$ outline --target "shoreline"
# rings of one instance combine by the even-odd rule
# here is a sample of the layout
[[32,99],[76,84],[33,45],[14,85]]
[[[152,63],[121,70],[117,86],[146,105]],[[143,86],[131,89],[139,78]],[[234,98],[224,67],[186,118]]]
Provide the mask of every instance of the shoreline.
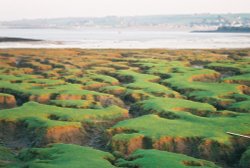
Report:
[[139,42],[141,43],[130,41],[132,42],[121,42],[117,43],[114,41],[100,41],[96,43],[88,42],[75,42],[53,41],[34,41],[36,40],[31,41],[27,40],[27,41],[4,42],[0,42],[0,49],[54,49],[73,49],[71,48],[78,49],[101,49],[99,50],[106,49],[124,49],[135,50],[140,49],[138,50],[149,49],[156,49],[177,50],[187,50],[206,49],[204,50],[211,49],[248,49],[250,48],[250,44],[240,44],[236,45],[218,44],[185,44],[181,45],[175,44],[169,44],[165,45],[161,43],[159,44],[153,42],[155,41],[153,41],[149,43],[145,43]]
[[31,50],[36,49],[55,50],[72,49],[89,50],[246,50],[250,49],[250,47],[242,48],[86,48],[68,47],[55,48],[43,47],[35,47],[31,48],[25,47],[14,48],[8,47],[0,47],[0,50],[5,50],[3,49],[12,50],[24,49]]
[[36,39],[23,38],[15,37],[0,37],[0,43],[13,42],[40,42],[44,40]]
[[17,50],[20,49],[28,49],[26,50],[33,49],[43,49],[48,50],[53,49],[51,50],[59,49],[57,50],[68,49],[73,49],[90,50],[243,50],[250,49],[250,45],[249,47],[217,47],[211,48],[201,47],[193,48],[185,47],[187,48],[182,47],[178,48],[180,47],[173,48],[175,47],[168,48],[156,47],[158,48],[153,47],[149,48],[141,48],[117,47],[115,48],[107,47],[70,47],[71,46],[67,47],[63,46],[61,47],[55,46],[57,47],[39,46],[34,46],[30,47],[24,46],[25,47],[20,46],[14,47],[6,47],[0,46],[0,50],[9,49]]
[[57,34],[53,34],[57,32],[52,32],[48,34],[43,35],[42,31],[36,36],[27,34],[26,36],[19,38],[20,34],[15,37],[8,36],[0,37],[0,48],[49,48],[68,48],[91,49],[159,49],[226,49],[237,49],[250,48],[250,34],[232,33],[191,33],[168,33],[160,32],[149,34],[142,32],[128,32],[119,34],[112,32],[116,34],[108,34],[104,33],[98,34],[98,32],[87,32],[83,33],[73,32],[65,32],[61,32],[61,36]]

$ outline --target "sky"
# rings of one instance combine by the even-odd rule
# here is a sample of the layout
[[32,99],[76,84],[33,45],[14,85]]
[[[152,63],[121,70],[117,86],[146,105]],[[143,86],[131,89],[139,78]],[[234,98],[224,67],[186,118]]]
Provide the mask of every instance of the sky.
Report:
[[250,13],[250,0],[0,0],[0,20],[15,20],[24,19],[47,18],[70,17],[87,17],[92,16],[92,17],[115,16],[124,16],[147,15],[181,14],[208,13]]

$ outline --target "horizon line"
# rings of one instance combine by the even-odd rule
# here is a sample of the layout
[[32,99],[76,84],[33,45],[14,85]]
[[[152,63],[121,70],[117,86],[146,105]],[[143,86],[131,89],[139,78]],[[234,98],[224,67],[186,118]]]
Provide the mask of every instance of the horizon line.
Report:
[[250,16],[250,12],[231,12],[213,13],[205,12],[203,13],[188,13],[164,14],[154,14],[136,15],[113,15],[95,16],[69,16],[55,17],[47,18],[49,17],[38,18],[40,17],[34,18],[28,18],[16,19],[12,19],[2,20],[1,18],[0,22],[7,22],[20,21],[24,21],[31,20],[29,21],[36,20],[41,20],[58,19],[64,19],[69,18],[67,19],[74,18],[97,18],[114,17],[135,17],[152,16],[174,16],[191,15],[232,15],[249,14]]

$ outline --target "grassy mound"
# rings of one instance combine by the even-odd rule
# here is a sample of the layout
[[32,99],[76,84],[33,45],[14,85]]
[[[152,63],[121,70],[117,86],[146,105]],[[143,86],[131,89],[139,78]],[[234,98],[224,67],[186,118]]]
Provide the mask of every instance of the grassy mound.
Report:
[[215,113],[216,109],[213,106],[206,103],[200,103],[182,99],[170,98],[154,98],[147,100],[133,104],[130,110],[131,113],[138,116],[139,115],[149,114],[151,113],[160,115],[162,117],[170,118],[181,117],[177,115],[179,111],[184,111],[189,112],[196,115],[203,116],[208,116],[214,113]]
[[249,167],[250,163],[250,148],[244,152],[241,158],[240,162],[240,166],[243,168],[245,168]]
[[228,109],[231,110],[235,111],[244,112],[250,113],[250,101],[249,100],[247,101],[243,101],[235,103],[229,106]]
[[81,100],[52,100],[48,103],[54,105],[61,107],[76,108],[93,109],[102,108],[101,104],[98,102],[93,101]]
[[126,88],[119,86],[105,86],[107,87],[103,87],[99,89],[99,91],[109,94],[116,95],[114,96],[119,96],[123,95],[126,91]]
[[[198,69],[194,69],[190,68],[190,69],[183,71],[185,72],[176,73],[172,73],[170,74],[170,78],[165,80],[164,83],[169,86],[182,93],[192,100],[204,102],[211,104],[219,108],[226,108],[226,106],[234,102],[236,100],[228,98],[229,97],[233,94],[242,94],[242,88],[240,85],[214,82],[218,79],[218,74],[215,72],[211,70],[201,69],[203,70]],[[212,82],[207,82],[211,80],[212,78]]]
[[67,79],[69,81],[75,83],[82,84],[84,89],[88,89],[93,90],[98,89],[102,87],[107,86],[118,85],[119,83],[119,82],[116,78],[106,75],[91,73],[91,72],[86,74],[82,77],[78,78],[76,78],[73,76]]
[[[113,136],[111,142],[111,147],[116,150],[126,153],[130,153],[139,148],[151,148],[164,150],[182,153],[193,156],[204,158],[211,160],[220,161],[222,160],[230,162],[234,156],[234,154],[239,149],[245,148],[249,142],[240,142],[241,138],[233,138],[225,132],[234,132],[246,135],[250,133],[249,126],[250,116],[246,114],[242,114],[235,117],[224,117],[206,118],[193,115],[189,113],[181,112],[177,114],[181,117],[177,119],[170,119],[162,118],[156,115],[145,115],[141,117],[120,122],[110,129],[109,130],[109,134]],[[139,145],[135,145],[137,141]]]
[[243,61],[234,62],[228,61],[221,61],[219,62],[211,63],[206,66],[208,68],[223,72],[231,72],[235,74],[248,73],[250,72],[250,68],[247,62]]
[[116,165],[124,167],[131,167],[152,168],[160,167],[179,168],[185,168],[189,167],[189,168],[193,167],[212,168],[217,168],[220,166],[216,166],[214,163],[203,160],[196,159],[185,155],[156,150],[137,150],[132,154],[125,160],[122,159],[118,161]]
[[114,166],[109,162],[115,159],[114,158],[110,153],[100,151],[92,148],[79,146],[70,144],[54,144],[44,148],[32,148],[27,150],[21,151],[23,152],[19,155],[19,159],[23,162],[24,167],[29,167],[40,168],[44,167],[49,168],[70,168],[68,167],[77,168],[100,168],[98,167],[107,168],[112,168],[116,167]]
[[[225,108],[229,105],[235,102],[235,99],[229,97],[232,95],[237,94],[247,93],[247,88],[240,85],[232,84],[233,83],[246,84],[247,78],[244,79],[245,82],[232,82],[222,83],[222,78],[224,79],[224,74],[221,74],[213,70],[206,69],[202,68],[194,68],[188,63],[184,61],[183,62],[173,61],[169,62],[165,61],[160,61],[156,59],[152,60],[142,60],[137,64],[147,73],[159,75],[163,79],[161,83],[162,83],[179,92],[186,96],[190,99],[197,101],[209,103],[219,108]],[[249,67],[246,63],[244,66],[245,69]],[[239,78],[247,77],[246,74]],[[226,81],[227,77],[223,81],[227,82]]]
[[106,121],[113,122],[120,119],[127,117],[128,113],[127,110],[120,108],[116,106],[110,106],[106,108],[96,109],[79,109],[65,108],[47,105],[43,105],[38,103],[33,102],[29,102],[20,107],[9,110],[2,110],[0,114],[0,118],[1,128],[9,131],[4,131],[0,134],[2,138],[9,137],[5,135],[13,135],[21,129],[26,130],[28,135],[35,143],[41,144],[52,142],[63,142],[80,144],[84,143],[85,134],[84,132],[83,123],[94,122]]
[[224,82],[229,83],[234,83],[241,84],[245,85],[250,86],[250,73],[248,73],[246,74],[240,75],[229,77],[223,79]]
[[[27,100],[36,101],[42,103],[47,103],[52,99],[54,98],[60,100],[84,100],[99,101],[102,105],[107,106],[113,104],[111,103],[121,106],[123,106],[123,102],[119,99],[112,95],[102,93],[94,91],[86,90],[82,90],[82,85],[78,84],[72,84],[68,83],[62,84],[54,84],[53,80],[49,83],[53,83],[53,85],[37,85],[33,83],[29,83],[28,81],[23,81],[18,77],[17,78],[17,79],[22,81],[18,82],[12,82],[7,80],[1,81],[0,86],[0,91],[1,91],[5,93],[9,93],[15,95],[23,100]],[[15,75],[14,80],[16,77]]]
[[156,96],[174,97],[178,97],[179,95],[178,93],[160,84],[156,83],[156,82],[160,80],[160,77],[154,75],[138,73],[134,71],[130,70],[120,70],[114,75],[123,83],[125,83],[124,86],[125,87],[129,89],[138,90],[142,90],[147,93]]

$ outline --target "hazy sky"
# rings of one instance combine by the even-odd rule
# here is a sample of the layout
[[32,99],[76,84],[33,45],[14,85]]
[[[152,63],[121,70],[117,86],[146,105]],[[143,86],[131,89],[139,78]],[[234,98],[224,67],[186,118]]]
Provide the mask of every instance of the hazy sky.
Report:
[[250,13],[250,0],[0,0],[0,20],[9,20],[29,18],[43,18],[66,17],[104,16],[111,15],[115,15],[119,16],[126,15],[138,15],[161,14],[175,14],[198,13]]

